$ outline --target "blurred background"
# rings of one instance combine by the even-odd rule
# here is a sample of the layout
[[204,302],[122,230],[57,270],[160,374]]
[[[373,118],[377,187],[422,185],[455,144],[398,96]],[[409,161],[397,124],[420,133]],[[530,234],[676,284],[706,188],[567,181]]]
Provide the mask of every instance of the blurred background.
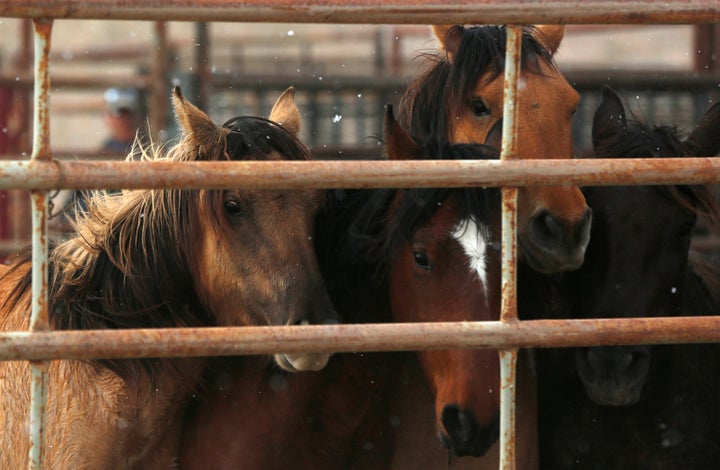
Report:
[[[423,62],[419,54],[436,49],[428,26],[384,25],[321,25],[313,24],[152,22],[57,20],[53,26],[51,64],[51,146],[54,157],[75,159],[124,158],[128,131],[160,143],[173,138],[176,132],[169,103],[171,85],[181,84],[186,95],[219,124],[236,115],[266,115],[279,93],[292,84],[305,122],[301,136],[319,159],[340,156],[351,158],[374,157],[380,153],[377,137],[381,132],[383,109],[388,102],[396,104],[406,84]],[[556,59],[561,70],[583,98],[575,120],[576,151],[579,155],[589,151],[591,119],[603,84],[609,84],[622,94],[631,110],[644,119],[690,130],[704,110],[720,96],[720,25],[655,26],[570,26]],[[0,18],[0,158],[30,158],[32,129],[32,24],[29,20]],[[30,230],[27,191],[0,191],[0,254],[11,252],[26,242]]]

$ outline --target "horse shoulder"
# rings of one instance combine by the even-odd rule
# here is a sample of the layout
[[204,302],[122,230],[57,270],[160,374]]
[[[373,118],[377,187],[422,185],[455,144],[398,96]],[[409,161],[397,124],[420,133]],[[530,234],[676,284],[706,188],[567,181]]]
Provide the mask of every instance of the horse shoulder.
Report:
[[[179,440],[180,424],[176,393],[166,383],[153,394],[150,383],[129,387],[128,383],[109,370],[79,361],[52,361],[48,373],[48,387],[46,411],[45,460],[48,468],[75,469],[174,468]],[[23,361],[0,362],[0,392],[4,398],[0,402],[0,416],[4,417],[0,431],[2,442],[12,442],[12,452],[0,452],[0,468],[20,468],[26,464],[29,446],[27,423],[30,383],[29,365]]]
[[0,265],[0,331],[21,331],[29,329],[29,316],[27,313],[30,307],[29,300],[29,290],[19,294],[18,302],[13,303],[11,298],[16,288],[31,267],[27,264],[11,270],[9,266],[5,265]]

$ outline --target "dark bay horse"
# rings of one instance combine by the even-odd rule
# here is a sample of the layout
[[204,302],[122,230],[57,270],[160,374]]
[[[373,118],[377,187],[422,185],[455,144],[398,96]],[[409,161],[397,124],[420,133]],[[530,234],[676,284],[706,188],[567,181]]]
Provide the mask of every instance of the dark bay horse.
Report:
[[[430,412],[433,446],[437,435],[454,455],[483,455],[498,437],[499,365],[497,351],[429,351],[416,354],[385,353],[335,354],[323,371],[290,375],[238,358],[233,368],[223,364],[224,374],[212,373],[212,380],[189,412],[180,464],[184,468],[220,468],[279,469],[283,468],[362,469],[403,468],[403,463],[393,463],[394,435],[418,433],[389,404],[408,387],[430,389],[425,407]],[[329,190],[326,206],[316,224],[316,247],[327,289],[344,322],[432,321],[481,321],[499,318],[499,190],[478,188],[474,189]],[[415,141],[396,123],[390,108],[386,117],[385,144],[388,158],[497,158],[497,151],[489,146]],[[398,379],[408,362],[417,362],[418,356],[426,378],[411,384]],[[493,132],[489,144],[500,139]]]
[[[116,194],[99,193],[89,201],[88,212],[78,214],[75,237],[51,248],[49,260],[49,310],[52,329],[109,329],[220,325],[275,325],[335,321],[335,314],[325,290],[311,241],[313,218],[320,202],[320,192],[307,191],[183,190],[129,190]],[[204,358],[85,361],[55,360],[49,365],[45,459],[48,469],[172,468],[176,464],[181,412],[200,380]],[[146,149],[144,157],[176,161],[273,160],[310,158],[305,145],[273,120],[282,121],[291,130],[298,116],[290,90],[277,102],[269,119],[239,117],[224,127],[217,127],[202,111],[190,104],[176,87],[172,100],[183,139],[163,157],[149,154],[155,149]],[[0,453],[0,468],[21,468],[26,465],[29,441],[27,431],[30,378],[28,363],[0,362],[0,414],[4,420],[0,430],[5,449]],[[27,330],[30,306],[30,267],[29,252],[15,257],[0,279],[3,303],[0,325],[3,331]],[[315,370],[326,364],[328,355],[278,354],[274,363],[286,370]]]
[[[488,25],[465,28],[460,25],[432,27],[441,44],[440,54],[426,56],[429,65],[426,71],[410,83],[400,102],[399,121],[413,136],[441,136],[454,143],[485,142],[490,130],[501,122],[503,114],[503,89],[506,31],[504,27]],[[518,88],[518,114],[517,155],[513,158],[573,158],[571,120],[580,97],[558,70],[552,59],[564,36],[564,26],[525,27],[522,37],[522,71]],[[582,264],[591,224],[591,214],[578,187],[529,187],[520,189],[518,199],[518,239],[523,259],[539,272],[557,272],[576,269]]]
[[[720,382],[713,371],[720,367],[720,345],[669,345],[661,346],[615,346],[539,351],[540,452],[541,468],[556,469],[680,469],[715,468],[720,458],[720,446],[715,438],[720,430],[720,409],[717,404]],[[698,216],[706,216],[716,228],[720,218],[718,204],[705,186],[669,186],[585,187],[584,192],[594,215],[591,240],[582,269],[569,276],[571,313],[580,318],[634,316],[720,315],[720,265],[689,252],[691,235]],[[689,137],[683,141],[673,127],[651,127],[627,119],[621,99],[607,87],[593,121],[593,138],[596,157],[624,157],[629,158],[711,156],[720,151],[720,105],[711,106]]]

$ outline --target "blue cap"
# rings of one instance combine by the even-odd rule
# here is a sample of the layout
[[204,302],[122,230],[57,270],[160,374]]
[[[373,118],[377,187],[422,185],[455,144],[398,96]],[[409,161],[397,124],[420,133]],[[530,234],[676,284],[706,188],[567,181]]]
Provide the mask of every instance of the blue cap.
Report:
[[136,88],[110,88],[105,91],[104,96],[107,108],[111,112],[116,113],[122,110],[127,110],[131,112],[138,112],[140,108],[139,93]]

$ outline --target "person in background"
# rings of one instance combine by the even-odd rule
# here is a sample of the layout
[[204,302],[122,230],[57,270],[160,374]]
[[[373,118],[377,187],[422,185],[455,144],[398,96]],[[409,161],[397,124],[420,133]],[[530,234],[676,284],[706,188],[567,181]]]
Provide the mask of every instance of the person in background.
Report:
[[[143,102],[139,90],[132,88],[110,88],[105,91],[104,96],[105,108],[103,119],[108,134],[99,151],[100,157],[110,157],[125,158],[132,149],[144,114]],[[52,208],[49,226],[50,231],[65,233],[73,230],[69,220],[73,213],[86,208],[85,196],[85,190],[61,190],[52,200]]]
[[103,120],[109,132],[100,152],[109,156],[114,154],[125,157],[131,149],[138,131],[142,114],[142,103],[139,91],[133,88],[109,88],[104,94],[106,109]]

